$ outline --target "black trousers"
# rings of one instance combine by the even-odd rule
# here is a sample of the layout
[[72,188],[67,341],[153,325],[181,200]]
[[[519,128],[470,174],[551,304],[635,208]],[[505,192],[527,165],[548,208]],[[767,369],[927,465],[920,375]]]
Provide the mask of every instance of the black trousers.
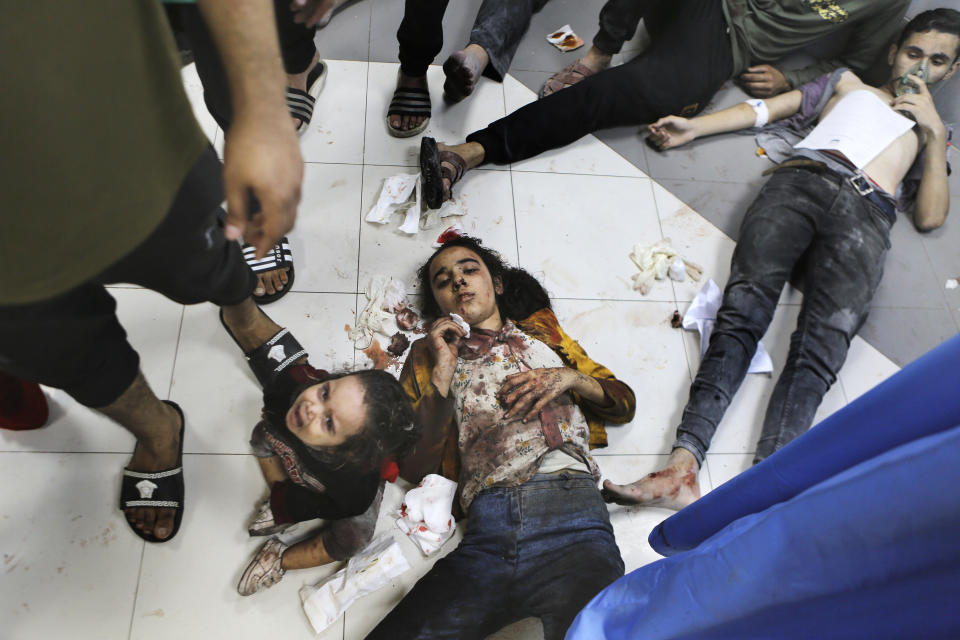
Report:
[[244,260],[238,243],[225,240],[220,203],[223,199],[222,166],[212,148],[208,148],[183,180],[165,219],[144,242],[92,280],[54,298],[26,305],[0,306],[0,370],[21,379],[62,389],[83,405],[102,408],[117,399],[132,384],[139,367],[139,356],[126,339],[126,333],[115,315],[116,302],[103,285],[122,282],[136,284],[158,292],[179,303],[190,304],[210,301],[220,305],[240,304],[252,294],[257,279]]
[[[497,81],[502,81],[507,72],[521,40],[529,25],[532,15],[543,7],[549,0],[484,0],[477,14],[468,43],[482,46],[489,56],[489,63],[483,74]],[[423,76],[443,46],[442,20],[449,0],[406,0],[404,16],[397,33],[401,70],[409,76]]]
[[[204,102],[222,130],[227,131],[232,120],[232,104],[226,72],[211,35],[196,5],[185,4],[171,7],[179,25],[187,39],[194,54],[197,71],[204,89]],[[298,74],[307,70],[316,52],[314,40],[316,28],[294,22],[294,14],[289,8],[290,0],[274,0],[276,23],[285,72],[289,74]]]
[[468,136],[466,140],[480,143],[485,149],[485,162],[504,164],[532,157],[545,151],[567,145],[586,135],[605,128],[649,123],[669,114],[694,115],[703,109],[720,86],[733,72],[732,50],[721,5],[718,0],[685,0],[671,5],[671,14],[658,16],[662,19],[656,39],[648,49],[626,64],[603,71],[572,86],[528,105]]

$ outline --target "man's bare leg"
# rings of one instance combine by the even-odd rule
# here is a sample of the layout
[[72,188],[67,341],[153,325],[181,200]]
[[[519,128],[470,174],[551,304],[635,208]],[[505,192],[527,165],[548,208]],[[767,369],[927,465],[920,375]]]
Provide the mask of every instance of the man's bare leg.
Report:
[[[129,430],[138,440],[128,467],[132,470],[146,472],[158,472],[173,468],[177,462],[181,424],[179,414],[170,406],[160,401],[150,388],[142,374],[140,371],[133,382],[112,404],[96,409]],[[145,533],[149,533],[161,540],[168,538],[173,530],[175,510],[171,508],[141,508],[125,509],[125,514],[130,524]]]
[[683,508],[699,498],[700,492],[697,477],[699,466],[695,457],[687,449],[677,447],[671,454],[664,468],[652,473],[633,483],[621,485],[614,484],[608,480],[604,481],[602,493],[606,501],[624,505],[632,505],[658,507],[678,510]]
[[245,353],[257,348],[263,344],[283,328],[260,311],[253,298],[248,298],[238,305],[226,305],[222,307],[224,321],[242,348]]

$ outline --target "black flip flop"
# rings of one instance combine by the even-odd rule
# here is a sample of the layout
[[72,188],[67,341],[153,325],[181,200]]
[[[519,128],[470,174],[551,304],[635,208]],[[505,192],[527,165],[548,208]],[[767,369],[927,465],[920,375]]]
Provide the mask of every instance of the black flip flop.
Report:
[[143,532],[127,521],[134,533],[148,542],[161,543],[167,542],[175,537],[181,525],[184,508],[185,489],[182,462],[185,433],[185,419],[183,411],[174,401],[162,401],[174,408],[180,416],[181,424],[179,447],[176,465],[174,468],[158,472],[141,472],[125,468],[123,472],[120,500],[120,510],[141,507],[152,508],[175,508],[174,528],[168,537],[161,539],[150,533]]
[[286,94],[287,105],[291,116],[300,120],[297,131],[300,136],[309,128],[316,101],[325,83],[327,75],[327,65],[320,59],[308,75],[306,83],[307,89],[306,91],[291,87],[287,87]]
[[[281,373],[301,358],[309,356],[306,351],[288,329],[283,328],[257,348],[244,352],[244,356],[247,360],[250,368],[263,388],[267,388]],[[228,334],[243,351],[243,348],[226,323],[221,308],[219,315],[221,323]],[[261,308],[260,313],[269,318]]]
[[282,289],[271,294],[265,294],[261,296],[253,295],[254,299],[258,305],[264,305],[277,301],[291,290],[295,276],[295,272],[292,251],[287,237],[283,237],[277,245],[261,259],[256,259],[254,246],[247,244],[243,244],[242,251],[244,259],[253,272],[257,275],[270,271],[286,268],[287,282]]
[[[401,138],[412,137],[424,131],[429,124],[431,116],[431,102],[428,89],[418,88],[406,88],[396,87],[387,114],[386,121],[388,132],[391,136]],[[407,130],[391,127],[390,117],[394,115],[423,116],[424,120],[416,127]]]

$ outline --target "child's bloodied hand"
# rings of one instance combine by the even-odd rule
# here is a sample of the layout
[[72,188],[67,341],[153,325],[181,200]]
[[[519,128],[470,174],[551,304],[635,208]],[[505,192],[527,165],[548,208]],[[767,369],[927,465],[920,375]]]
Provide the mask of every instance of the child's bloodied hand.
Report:
[[582,374],[567,367],[533,369],[531,370],[507,376],[497,396],[502,405],[508,410],[504,416],[505,420],[522,414],[524,422],[536,416],[544,406],[576,385]]

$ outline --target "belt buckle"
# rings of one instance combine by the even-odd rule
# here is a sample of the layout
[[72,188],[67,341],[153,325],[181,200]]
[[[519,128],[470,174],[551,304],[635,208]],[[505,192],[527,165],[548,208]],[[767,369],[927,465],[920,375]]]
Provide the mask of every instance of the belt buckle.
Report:
[[874,192],[875,190],[869,180],[862,173],[858,173],[849,177],[848,181],[854,188],[860,196],[866,196]]

